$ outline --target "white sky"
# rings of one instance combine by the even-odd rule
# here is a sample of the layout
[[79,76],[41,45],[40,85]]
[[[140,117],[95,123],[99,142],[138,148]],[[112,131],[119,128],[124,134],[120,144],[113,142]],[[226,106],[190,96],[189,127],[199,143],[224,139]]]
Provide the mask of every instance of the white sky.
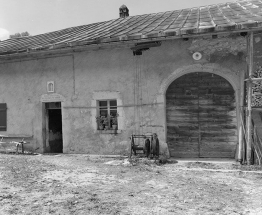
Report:
[[235,0],[0,0],[0,40],[4,39],[2,31],[6,36],[6,30],[11,34],[28,31],[32,35],[58,30],[69,27],[88,24],[118,18],[119,16],[119,7],[124,4],[128,7],[130,16],[137,15],[181,9],[208,5],[234,1]]

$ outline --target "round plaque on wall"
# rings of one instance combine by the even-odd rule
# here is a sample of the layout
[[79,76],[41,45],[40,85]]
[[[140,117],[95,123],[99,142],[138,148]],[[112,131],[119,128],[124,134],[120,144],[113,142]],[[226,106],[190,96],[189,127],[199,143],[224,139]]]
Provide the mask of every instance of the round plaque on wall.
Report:
[[194,60],[200,60],[202,58],[202,54],[199,52],[195,52],[192,56]]

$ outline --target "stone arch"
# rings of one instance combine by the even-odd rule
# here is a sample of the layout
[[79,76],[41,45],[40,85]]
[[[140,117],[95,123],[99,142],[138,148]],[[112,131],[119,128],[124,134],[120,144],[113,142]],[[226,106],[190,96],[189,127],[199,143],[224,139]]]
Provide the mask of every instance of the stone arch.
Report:
[[236,93],[236,98],[238,98],[237,92],[239,88],[239,84],[235,81],[238,76],[238,72],[235,72],[226,68],[221,67],[217,64],[207,64],[203,65],[199,64],[195,64],[193,65],[185,66],[180,68],[176,70],[167,77],[162,83],[160,87],[159,95],[165,96],[166,92],[166,91],[171,83],[176,79],[183,75],[190,73],[197,72],[207,72],[215,74],[220,76],[226,79],[232,86]]
[[[164,117],[164,125],[165,123],[164,130],[164,137],[165,143],[167,140],[167,132],[166,111],[166,92],[171,83],[177,79],[178,78],[184,75],[189,73],[200,72],[205,72],[212,73],[218,75],[222,77],[230,83],[233,88],[235,92],[236,105],[237,127],[240,128],[240,119],[239,117],[240,109],[239,109],[241,89],[239,88],[241,88],[239,80],[239,71],[233,71],[229,69],[222,67],[218,64],[196,64],[192,65],[184,66],[176,70],[170,74],[167,78],[163,80],[160,86],[160,89],[157,96],[157,101],[162,103],[163,101],[164,107],[163,111]],[[237,129],[237,135],[239,138],[239,129]]]

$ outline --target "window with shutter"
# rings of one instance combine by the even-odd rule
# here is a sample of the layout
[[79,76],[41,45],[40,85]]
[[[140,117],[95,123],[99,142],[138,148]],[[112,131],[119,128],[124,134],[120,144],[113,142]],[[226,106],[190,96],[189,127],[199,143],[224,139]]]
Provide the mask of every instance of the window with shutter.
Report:
[[7,107],[6,103],[0,103],[0,131],[6,131],[7,129]]

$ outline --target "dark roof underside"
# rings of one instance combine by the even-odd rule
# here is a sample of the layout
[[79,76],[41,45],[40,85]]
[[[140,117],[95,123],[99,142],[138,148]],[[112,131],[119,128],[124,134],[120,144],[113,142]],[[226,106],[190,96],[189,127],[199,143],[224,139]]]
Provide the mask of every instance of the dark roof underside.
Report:
[[46,50],[94,44],[123,41],[137,40],[151,38],[158,38],[174,36],[194,35],[206,33],[227,32],[238,30],[253,29],[261,28],[262,24],[262,0],[243,0],[239,1],[206,6],[195,8],[134,16],[130,16],[126,18],[120,18],[108,21],[69,28],[53,32],[33,36],[10,39],[0,42],[0,55],[40,50]]

